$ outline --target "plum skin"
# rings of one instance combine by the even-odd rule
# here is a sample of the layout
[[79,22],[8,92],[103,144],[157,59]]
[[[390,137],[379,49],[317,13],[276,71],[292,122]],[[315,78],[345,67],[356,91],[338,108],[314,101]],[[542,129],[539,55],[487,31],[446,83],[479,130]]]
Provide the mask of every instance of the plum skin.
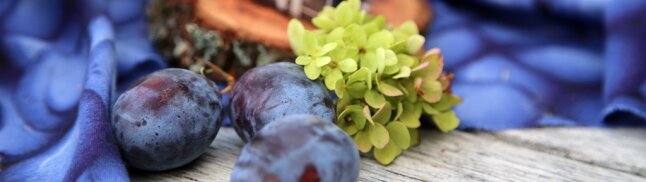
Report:
[[314,81],[307,78],[301,66],[291,63],[281,62],[260,66],[252,69],[243,74],[232,89],[229,104],[229,114],[236,132],[244,142],[249,141],[262,127],[275,120],[293,114],[310,114],[318,116],[331,123],[335,122],[336,116],[334,102],[324,85],[319,81]]
[[232,173],[231,181],[235,182],[240,181],[340,181],[356,181],[360,168],[360,161],[359,154],[352,139],[335,125],[317,116],[309,115],[291,115],[270,123],[260,130],[254,138],[248,143],[244,147],[236,163]]
[[161,171],[175,168],[187,164],[200,156],[213,141],[222,123],[222,106],[217,86],[213,82],[198,74],[184,69],[170,68],[152,73],[141,79],[119,97],[113,107],[112,124],[117,142],[120,148],[122,156],[130,166],[147,171]]

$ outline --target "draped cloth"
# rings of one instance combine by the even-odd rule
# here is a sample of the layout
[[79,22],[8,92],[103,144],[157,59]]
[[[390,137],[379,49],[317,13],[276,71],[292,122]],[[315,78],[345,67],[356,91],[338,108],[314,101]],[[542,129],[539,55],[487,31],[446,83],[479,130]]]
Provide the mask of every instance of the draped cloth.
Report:
[[430,1],[434,12],[432,25],[428,26],[426,48],[438,47],[443,51],[445,67],[456,74],[452,91],[463,98],[463,103],[455,108],[462,122],[460,128],[470,128],[491,130],[543,126],[592,126],[596,127],[619,126],[645,126],[646,120],[646,1],[637,0],[476,0],[448,1]]
[[129,0],[107,1],[97,0],[89,1],[37,0],[0,0],[0,112],[0,181],[128,181],[127,172],[114,139],[110,123],[110,113],[112,102],[116,99],[115,90],[123,88],[139,76],[164,67],[165,63],[153,50],[148,37],[144,13],[144,2]]
[[[465,101],[455,109],[462,121],[461,129],[474,128],[491,130],[543,126],[644,126],[646,115],[646,20],[646,0],[484,0],[446,1],[432,0],[433,22],[428,26],[426,48],[440,47],[443,52],[446,69],[455,73],[453,91]],[[128,175],[114,140],[110,125],[111,106],[119,92],[140,76],[165,67],[165,63],[152,48],[146,28],[144,0],[2,0],[0,4],[0,181],[128,181]]]

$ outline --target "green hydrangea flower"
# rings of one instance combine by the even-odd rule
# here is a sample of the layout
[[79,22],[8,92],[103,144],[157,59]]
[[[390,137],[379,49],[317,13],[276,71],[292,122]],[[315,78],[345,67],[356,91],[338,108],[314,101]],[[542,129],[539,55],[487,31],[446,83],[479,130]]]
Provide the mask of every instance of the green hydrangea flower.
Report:
[[388,27],[383,16],[372,16],[361,10],[361,2],[357,0],[348,0],[340,3],[336,8],[326,7],[312,21],[318,30],[306,30],[298,20],[291,20],[288,26],[288,35],[292,48],[297,55],[296,63],[304,66],[304,71],[309,79],[323,81],[328,89],[334,91],[339,98],[336,104],[338,116],[336,124],[354,139],[358,149],[363,153],[372,152],[376,160],[385,165],[389,164],[405,150],[419,143],[418,129],[421,115],[426,114],[430,115],[437,128],[445,133],[454,129],[461,123],[451,108],[462,101],[449,91],[451,76],[443,73],[443,58],[438,48],[421,53],[425,38],[420,35],[417,26],[412,22],[407,22],[395,27]]

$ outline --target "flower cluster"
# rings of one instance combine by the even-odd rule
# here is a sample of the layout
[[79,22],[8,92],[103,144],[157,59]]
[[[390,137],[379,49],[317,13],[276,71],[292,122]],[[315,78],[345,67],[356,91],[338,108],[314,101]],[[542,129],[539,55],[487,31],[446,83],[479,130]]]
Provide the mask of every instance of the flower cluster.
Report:
[[451,108],[460,102],[459,98],[451,94],[449,88],[451,76],[443,73],[443,63],[439,48],[424,52],[422,48],[425,40],[413,22],[407,22],[395,27],[388,27],[383,16],[372,16],[361,10],[360,0],[351,0],[340,3],[336,8],[326,7],[311,21],[319,29],[307,31],[298,20],[292,20],[288,26],[288,34],[290,43],[297,56],[296,63],[304,66],[304,72],[308,78],[314,80],[321,79],[329,90],[333,90],[339,99],[336,104],[338,116],[336,124],[351,136],[362,153],[372,153],[376,160],[383,164],[389,164],[403,151],[419,142],[418,129],[420,125],[420,118],[423,113],[429,114],[437,127],[442,131],[447,132],[456,128],[459,124],[459,120]]

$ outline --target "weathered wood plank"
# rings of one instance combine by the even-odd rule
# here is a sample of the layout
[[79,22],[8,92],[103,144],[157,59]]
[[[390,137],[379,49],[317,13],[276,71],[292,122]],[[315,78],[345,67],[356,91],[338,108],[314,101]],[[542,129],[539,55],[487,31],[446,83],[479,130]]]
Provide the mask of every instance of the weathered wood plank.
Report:
[[646,133],[645,129],[630,129],[626,128],[607,130],[609,129],[591,128],[553,128],[549,129],[539,129],[513,130],[502,132],[497,134],[497,139],[502,140],[515,145],[527,147],[537,151],[545,152],[577,161],[637,175],[642,177],[646,177]]
[[[572,181],[646,181],[646,129],[601,129],[579,128],[544,128],[540,129],[516,130],[495,133],[485,132],[472,133],[460,131],[444,134],[433,131],[422,131],[422,144],[404,153],[392,165],[385,167],[367,158],[362,158],[360,181],[435,181],[439,180],[462,181],[466,180],[481,181],[532,181],[545,180]],[[131,178],[136,181],[228,181],[233,166],[243,144],[231,128],[223,128],[206,154],[190,165],[172,171],[153,173],[131,171]]]

